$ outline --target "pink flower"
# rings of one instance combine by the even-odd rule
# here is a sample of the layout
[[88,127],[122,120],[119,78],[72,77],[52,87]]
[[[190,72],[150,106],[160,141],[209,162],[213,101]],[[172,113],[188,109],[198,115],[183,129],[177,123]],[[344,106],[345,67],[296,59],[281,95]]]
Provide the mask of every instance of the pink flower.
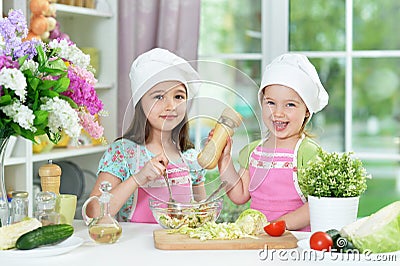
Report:
[[81,124],[83,128],[92,138],[97,139],[102,137],[104,129],[98,122],[94,116],[88,113],[84,112],[79,112],[78,115],[80,120],[80,124]]
[[103,109],[103,102],[99,99],[95,90],[94,85],[97,81],[91,72],[86,70],[79,67],[70,65],[68,68],[68,77],[70,80],[70,84],[68,90],[62,93],[62,94],[71,98],[77,105],[81,106],[85,106],[91,115],[93,115],[97,113]]

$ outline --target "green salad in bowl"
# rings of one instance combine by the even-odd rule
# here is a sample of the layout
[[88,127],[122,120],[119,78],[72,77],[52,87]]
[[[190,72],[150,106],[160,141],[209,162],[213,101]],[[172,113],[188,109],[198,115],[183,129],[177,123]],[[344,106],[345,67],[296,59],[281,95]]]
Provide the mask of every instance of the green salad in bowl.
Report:
[[197,228],[203,225],[207,222],[213,222],[217,220],[222,209],[223,199],[219,198],[206,202],[168,202],[152,198],[149,201],[151,211],[156,221],[165,229],[177,229],[185,225],[191,228]]

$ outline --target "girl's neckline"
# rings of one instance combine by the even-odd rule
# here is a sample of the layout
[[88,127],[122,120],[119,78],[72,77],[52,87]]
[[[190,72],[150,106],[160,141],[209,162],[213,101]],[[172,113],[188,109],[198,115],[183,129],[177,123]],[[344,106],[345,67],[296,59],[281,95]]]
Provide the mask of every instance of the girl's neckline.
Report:
[[278,149],[295,150],[297,145],[301,139],[302,140],[304,137],[304,135],[303,135],[298,139],[297,139],[293,146],[293,148],[281,147],[265,147],[266,143],[269,141],[270,137],[269,135],[267,136],[263,139],[262,140],[260,144],[258,145],[260,146],[264,149],[269,149],[271,150]]
[[[122,140],[127,140],[131,142],[145,150],[145,153],[151,157],[153,157],[156,155],[145,146],[147,145],[139,144],[129,139],[124,139]],[[171,161],[170,164],[176,165],[179,164],[184,164],[185,162],[184,158],[183,157],[182,152],[178,151],[179,152],[179,156],[178,160]]]
[[260,147],[258,148],[265,152],[269,152],[272,153],[276,152],[285,153],[294,153],[294,149],[286,148],[269,148],[261,146],[257,146]]
[[[175,165],[184,163],[184,161],[182,157],[182,154],[179,150],[179,159],[177,160],[171,161],[170,160],[169,165]],[[139,145],[141,146],[145,149],[146,153],[150,155],[150,157],[154,157],[156,155],[151,151],[144,145]]]

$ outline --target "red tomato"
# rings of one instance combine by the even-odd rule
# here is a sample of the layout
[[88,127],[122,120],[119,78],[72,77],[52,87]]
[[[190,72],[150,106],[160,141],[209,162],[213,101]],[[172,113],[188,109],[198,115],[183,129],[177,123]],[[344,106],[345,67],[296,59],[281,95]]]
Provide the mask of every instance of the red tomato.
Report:
[[271,236],[280,236],[284,233],[286,229],[286,225],[285,221],[278,221],[276,222],[272,222],[267,225],[264,227],[264,231]]
[[316,250],[322,251],[323,250],[328,251],[332,248],[333,244],[333,241],[329,234],[326,233],[321,231],[320,231],[313,233],[310,239],[310,248]]

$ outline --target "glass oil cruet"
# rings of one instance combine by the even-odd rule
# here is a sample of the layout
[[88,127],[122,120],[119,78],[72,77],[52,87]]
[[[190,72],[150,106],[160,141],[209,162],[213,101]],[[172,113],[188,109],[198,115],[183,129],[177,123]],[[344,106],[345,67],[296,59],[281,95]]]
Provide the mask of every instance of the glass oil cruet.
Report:
[[[113,195],[109,192],[113,186],[107,181],[103,181],[100,185],[99,189],[102,193],[100,197],[93,196],[86,200],[82,207],[82,216],[89,228],[88,230],[90,236],[95,242],[99,243],[108,244],[115,243],[120,237],[122,233],[122,228],[113,216],[110,215],[109,208],[110,200]],[[86,208],[89,202],[93,200],[98,200],[100,205],[100,213],[98,217],[92,218],[88,217],[86,213]]]

